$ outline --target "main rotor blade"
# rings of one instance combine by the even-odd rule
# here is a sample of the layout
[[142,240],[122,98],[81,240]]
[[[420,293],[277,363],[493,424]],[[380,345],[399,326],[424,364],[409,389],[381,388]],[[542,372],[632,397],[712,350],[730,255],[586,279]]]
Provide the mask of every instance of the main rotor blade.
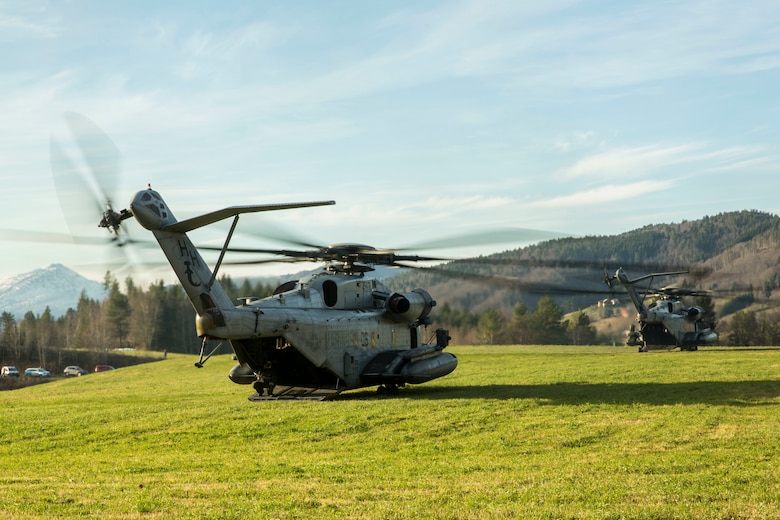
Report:
[[426,272],[431,272],[448,277],[475,281],[499,286],[502,288],[508,287],[534,294],[551,295],[572,295],[583,294],[606,295],[614,295],[616,291],[603,288],[597,288],[599,283],[594,280],[593,287],[586,287],[576,288],[546,283],[527,281],[517,277],[494,274],[484,274],[469,272],[463,272],[451,269],[434,266],[432,267],[422,267],[416,269]]
[[[230,247],[225,250],[228,252],[239,253],[262,254],[271,254],[316,261],[331,260],[335,261],[343,259],[341,254],[337,251],[333,251],[329,246],[324,246],[323,248],[309,251],[278,250],[259,248],[236,248]],[[344,253],[343,257],[353,258],[359,262],[372,263],[391,263],[400,261],[407,262],[417,262],[440,261],[449,260],[443,258],[426,256],[412,255],[396,255],[391,251],[379,250],[350,253]],[[199,246],[198,249],[213,251],[222,251],[222,248],[217,246]]]
[[274,259],[261,259],[241,261],[223,261],[222,264],[225,265],[259,265],[277,263],[299,263],[312,262],[312,260],[305,258],[278,258]]
[[[485,230],[430,240],[396,248],[393,247],[382,249],[387,252],[400,251],[447,249],[451,249],[483,245],[506,244],[537,241],[572,236],[567,234],[526,228],[501,228],[492,230]],[[297,234],[281,228],[277,224],[274,229],[252,230],[246,231],[242,230],[241,233],[260,238],[266,238],[297,246],[318,249],[326,247],[326,245],[317,243],[309,239],[296,237]],[[437,258],[437,260],[450,260],[450,258]]]
[[474,246],[531,242],[560,238],[570,237],[570,234],[525,228],[498,228],[500,229],[478,231],[416,243],[400,248],[394,248],[398,251],[440,249],[450,249]]
[[253,229],[245,229],[245,227],[237,231],[238,234],[245,235],[255,238],[268,239],[294,246],[303,247],[311,249],[320,249],[326,246],[323,244],[319,244],[307,238],[302,237],[300,233],[294,232],[276,223],[271,227],[265,227],[261,230]]
[[545,259],[527,258],[507,258],[477,257],[468,259],[456,260],[452,263],[472,263],[476,264],[536,268],[562,268],[607,271],[612,275],[616,269],[621,267],[625,270],[647,273],[648,271],[659,272],[679,271],[692,276],[703,276],[712,272],[710,268],[701,265],[685,266],[653,263],[631,262],[625,262],[618,260],[608,260],[604,261],[586,260]]
[[107,236],[100,237],[96,236],[83,236],[61,233],[4,229],[0,229],[0,240],[16,242],[51,243],[58,243],[65,244],[67,243],[89,245],[106,245],[112,242]]

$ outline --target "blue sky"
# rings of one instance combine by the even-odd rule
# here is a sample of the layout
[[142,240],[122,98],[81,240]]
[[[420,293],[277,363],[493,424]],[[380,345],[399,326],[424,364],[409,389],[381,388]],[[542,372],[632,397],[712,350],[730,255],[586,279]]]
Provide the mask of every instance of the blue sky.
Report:
[[[769,1],[688,1],[640,2],[551,0],[544,2],[493,1],[337,2],[42,2],[0,2],[0,227],[69,233],[51,175],[49,137],[67,140],[62,114],[70,110],[86,115],[107,133],[122,153],[121,181],[114,192],[118,207],[151,182],[180,218],[235,204],[335,199],[337,206],[242,217],[240,228],[279,229],[318,243],[359,242],[381,247],[399,247],[441,237],[516,226],[577,235],[611,235],[654,223],[679,222],[731,210],[754,209],[777,213],[780,206],[780,3]],[[87,269],[105,255],[98,247],[5,242],[0,275],[13,274],[60,262],[100,279],[100,268]],[[494,244],[461,253],[501,251],[521,244]]]

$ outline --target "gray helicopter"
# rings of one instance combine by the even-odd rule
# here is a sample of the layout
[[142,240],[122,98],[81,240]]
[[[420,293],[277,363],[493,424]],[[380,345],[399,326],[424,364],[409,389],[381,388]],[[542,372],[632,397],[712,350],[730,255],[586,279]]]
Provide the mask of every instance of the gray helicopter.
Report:
[[[685,305],[683,298],[688,297],[705,296],[706,292],[702,291],[671,287],[651,289],[653,279],[657,277],[686,274],[688,270],[648,274],[631,280],[621,267],[613,277],[606,277],[605,281],[611,288],[611,282],[617,280],[625,289],[637,312],[638,331],[633,324],[626,338],[626,345],[637,346],[640,352],[663,349],[667,350],[679,347],[683,351],[696,351],[700,345],[709,345],[717,342],[718,336],[709,324],[705,324],[705,313],[702,307],[694,305]],[[637,283],[649,280],[649,285],[640,293]],[[644,302],[650,294],[655,298],[649,305]]]
[[[444,351],[450,338],[446,330],[436,329],[427,341],[422,334],[431,322],[429,314],[436,303],[424,289],[404,293],[392,292],[381,281],[363,276],[374,265],[400,266],[432,258],[398,254],[359,244],[338,244],[305,251],[235,250],[246,252],[271,252],[298,260],[325,261],[327,267],[301,280],[284,284],[272,296],[264,298],[245,297],[235,306],[217,280],[217,274],[241,214],[245,213],[333,204],[333,201],[232,207],[178,222],[159,193],[149,188],[136,193],[128,210],[141,225],[153,233],[196,311],[196,329],[202,340],[201,357],[195,366],[203,366],[207,341],[229,341],[239,363],[228,374],[233,383],[253,385],[256,393],[251,400],[294,398],[328,399],[348,389],[379,385],[379,392],[394,395],[403,385],[424,383],[451,373],[457,366],[457,357]],[[210,269],[186,234],[190,231],[230,217],[234,219],[214,270]]]

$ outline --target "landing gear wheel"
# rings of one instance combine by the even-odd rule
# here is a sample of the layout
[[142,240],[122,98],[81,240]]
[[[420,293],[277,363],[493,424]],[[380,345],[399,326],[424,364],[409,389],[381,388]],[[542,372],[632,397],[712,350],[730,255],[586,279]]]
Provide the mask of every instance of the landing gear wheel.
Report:
[[382,385],[377,388],[377,395],[385,395],[393,397],[398,395],[399,390],[397,385],[393,384],[385,384],[387,385]]
[[272,396],[275,386],[276,385],[272,382],[260,380],[253,383],[253,387],[259,396],[264,396],[262,395]]

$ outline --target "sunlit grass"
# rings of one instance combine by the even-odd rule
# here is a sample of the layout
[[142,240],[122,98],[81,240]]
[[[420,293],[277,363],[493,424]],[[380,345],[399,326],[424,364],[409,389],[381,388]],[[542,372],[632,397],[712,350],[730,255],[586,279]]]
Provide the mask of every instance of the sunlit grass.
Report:
[[710,349],[694,353],[664,352],[637,354],[634,349],[606,347],[452,347],[461,364],[452,375],[425,385],[403,388],[398,398],[377,398],[372,390],[350,391],[334,402],[249,402],[250,387],[234,386],[225,375],[234,362],[227,356],[212,358],[203,370],[194,368],[192,357],[172,356],[164,361],[0,394],[0,517],[9,518],[93,517],[98,518],[291,518],[780,518],[780,478],[775,474],[780,461],[780,351]]

